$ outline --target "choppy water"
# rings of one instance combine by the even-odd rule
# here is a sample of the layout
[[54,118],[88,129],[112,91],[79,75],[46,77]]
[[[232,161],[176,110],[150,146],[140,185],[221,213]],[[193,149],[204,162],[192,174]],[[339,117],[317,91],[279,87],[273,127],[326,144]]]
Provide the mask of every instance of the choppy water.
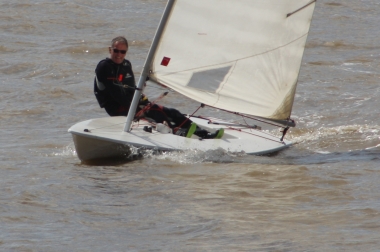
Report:
[[[288,133],[288,138],[297,144],[276,156],[266,157],[228,154],[216,151],[203,153],[194,151],[156,155],[146,154],[143,159],[120,163],[90,165],[81,163],[76,156],[68,128],[78,121],[107,115],[98,106],[92,92],[93,72],[97,62],[108,55],[109,40],[118,35],[125,35],[131,42],[128,56],[138,76],[166,1],[140,0],[5,1],[0,0],[0,25],[1,29],[0,58],[0,127],[1,131],[0,162],[0,251],[359,251],[380,251],[378,235],[380,231],[380,170],[379,67],[380,61],[379,44],[380,2],[373,0],[355,0],[340,1],[318,0],[301,71],[293,113],[298,125]],[[196,106],[173,92],[161,103],[189,113]],[[161,90],[151,85],[146,92],[151,97]]]

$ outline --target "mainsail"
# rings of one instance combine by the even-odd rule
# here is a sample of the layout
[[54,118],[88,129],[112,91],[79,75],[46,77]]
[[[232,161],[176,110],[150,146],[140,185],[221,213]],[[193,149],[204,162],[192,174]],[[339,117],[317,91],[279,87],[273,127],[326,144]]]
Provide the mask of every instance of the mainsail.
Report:
[[301,62],[315,4],[315,0],[240,0],[236,1],[226,0],[175,0],[152,61],[148,62],[151,80],[164,85],[190,98],[213,107],[274,120],[285,120],[289,118],[291,113]]

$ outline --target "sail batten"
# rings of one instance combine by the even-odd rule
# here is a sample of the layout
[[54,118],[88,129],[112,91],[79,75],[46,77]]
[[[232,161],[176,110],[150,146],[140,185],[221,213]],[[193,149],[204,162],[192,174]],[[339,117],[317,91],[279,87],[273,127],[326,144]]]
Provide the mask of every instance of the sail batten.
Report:
[[279,49],[285,47],[290,44],[308,35],[308,32],[300,37],[288,43],[261,53],[253,55],[246,56],[242,58],[230,60],[225,62],[217,63],[213,65],[202,66],[190,69],[185,69],[179,70],[175,72],[164,72],[161,74],[157,71],[156,70],[155,75],[157,75],[159,74],[163,76],[171,75],[176,74],[183,72],[190,72],[188,71],[196,72],[202,70],[200,69],[209,68],[216,68],[216,67],[228,64],[232,64],[245,59],[251,58],[268,53]]
[[287,14],[287,17],[289,17],[294,14],[302,10],[312,4],[316,2],[316,0],[313,0],[309,2],[309,3],[302,7],[292,12]]
[[[182,94],[201,103],[226,110],[276,120],[286,120],[291,114],[297,81],[305,45],[309,29],[315,1],[305,0],[244,0],[235,1],[224,0],[176,0],[155,54],[150,66],[151,71],[150,78],[154,81],[169,87]],[[286,17],[290,13],[295,13],[290,17]]]

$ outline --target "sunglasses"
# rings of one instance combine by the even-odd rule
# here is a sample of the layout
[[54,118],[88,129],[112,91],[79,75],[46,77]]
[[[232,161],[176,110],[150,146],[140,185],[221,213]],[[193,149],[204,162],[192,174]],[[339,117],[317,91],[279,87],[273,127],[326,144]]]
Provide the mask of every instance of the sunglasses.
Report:
[[114,48],[112,48],[113,52],[116,53],[126,54],[127,51],[125,50],[121,50]]

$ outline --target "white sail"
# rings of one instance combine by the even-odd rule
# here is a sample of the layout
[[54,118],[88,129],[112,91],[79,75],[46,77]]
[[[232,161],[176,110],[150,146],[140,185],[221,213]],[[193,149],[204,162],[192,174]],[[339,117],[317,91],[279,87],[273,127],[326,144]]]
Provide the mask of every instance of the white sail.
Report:
[[316,0],[237,0],[176,0],[172,9],[150,66],[150,76],[152,80],[167,86],[182,94],[199,102],[218,108],[275,120],[284,120],[290,117],[293,103],[299,70]]

